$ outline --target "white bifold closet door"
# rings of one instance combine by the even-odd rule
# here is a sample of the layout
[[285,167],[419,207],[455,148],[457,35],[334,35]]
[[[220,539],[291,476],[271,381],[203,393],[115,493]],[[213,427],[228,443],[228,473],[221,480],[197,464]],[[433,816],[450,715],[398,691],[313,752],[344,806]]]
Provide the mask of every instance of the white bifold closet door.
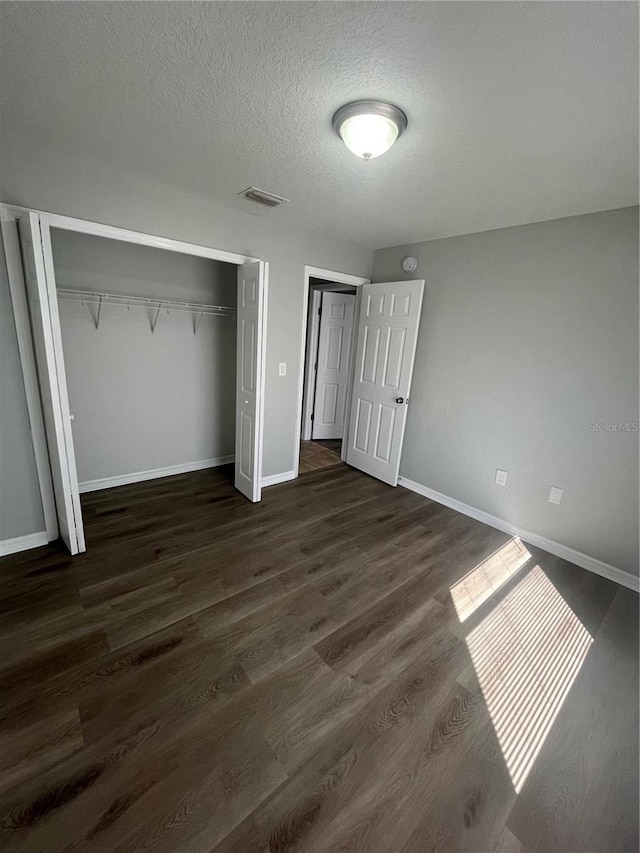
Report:
[[351,361],[351,343],[353,330],[356,295],[330,292],[323,292],[322,297],[317,362],[312,438],[329,439],[343,438],[345,411]]
[[55,499],[56,511],[60,535],[72,555],[86,550],[82,518],[63,354],[49,226],[44,216],[31,212],[20,217],[18,222],[24,273],[38,374],[38,378]]
[[236,394],[235,487],[253,503],[261,500],[262,444],[261,440],[264,396],[264,367],[262,339],[265,307],[266,272],[266,262],[258,261],[240,265],[238,269]]
[[393,486],[397,484],[415,354],[424,287],[424,280],[371,284],[362,286],[356,341],[354,374],[350,410],[346,462],[351,465]]

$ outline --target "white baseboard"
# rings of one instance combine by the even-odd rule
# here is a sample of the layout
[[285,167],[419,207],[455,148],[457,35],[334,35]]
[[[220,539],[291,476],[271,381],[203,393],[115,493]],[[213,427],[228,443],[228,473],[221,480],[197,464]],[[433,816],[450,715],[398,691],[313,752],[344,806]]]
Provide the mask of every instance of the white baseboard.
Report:
[[0,540],[0,556],[8,555],[48,544],[47,532],[43,531],[23,536],[4,540]]
[[640,578],[590,556],[542,536],[526,530],[497,517],[445,495],[404,477],[398,477],[398,484],[423,496],[510,535],[519,537],[525,542],[537,547],[589,571],[615,582],[636,592],[640,591]]
[[198,461],[128,474],[86,481],[79,483],[79,492],[83,493],[126,485],[164,477],[196,471],[228,464],[234,461],[234,455],[230,455]]
[[277,474],[262,477],[261,482],[261,487],[266,487],[289,481],[295,479],[297,475],[295,471],[291,470],[292,471],[281,472]]

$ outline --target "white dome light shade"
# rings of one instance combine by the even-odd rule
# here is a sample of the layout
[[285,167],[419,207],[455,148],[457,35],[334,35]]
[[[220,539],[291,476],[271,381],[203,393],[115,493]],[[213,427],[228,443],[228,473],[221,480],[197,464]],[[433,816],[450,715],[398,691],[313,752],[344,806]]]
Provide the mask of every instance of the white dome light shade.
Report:
[[385,102],[373,101],[360,101],[345,105],[336,112],[333,118],[333,127],[351,151],[358,156],[366,160],[378,157],[389,149],[407,126],[406,116],[399,108]]
[[364,159],[374,158],[386,152],[396,140],[398,135],[398,128],[396,124],[386,117],[374,115],[359,115],[346,119],[343,123],[340,130],[340,135],[348,148],[355,154]]

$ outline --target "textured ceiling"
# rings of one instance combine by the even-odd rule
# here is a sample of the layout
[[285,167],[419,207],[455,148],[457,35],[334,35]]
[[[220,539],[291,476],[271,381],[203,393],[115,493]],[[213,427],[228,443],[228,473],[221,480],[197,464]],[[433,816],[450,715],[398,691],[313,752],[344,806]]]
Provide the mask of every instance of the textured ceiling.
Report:
[[[34,133],[48,143],[93,150],[97,156],[231,206],[246,207],[235,195],[251,183],[291,199],[288,206],[268,212],[249,204],[251,212],[304,225],[375,247],[472,232],[635,204],[638,196],[638,85],[637,4],[612,2],[380,3],[317,2],[157,3],[1,3],[2,125],[12,133]],[[398,103],[409,116],[409,129],[387,155],[367,163],[354,157],[331,131],[331,115],[344,101],[375,96]]]

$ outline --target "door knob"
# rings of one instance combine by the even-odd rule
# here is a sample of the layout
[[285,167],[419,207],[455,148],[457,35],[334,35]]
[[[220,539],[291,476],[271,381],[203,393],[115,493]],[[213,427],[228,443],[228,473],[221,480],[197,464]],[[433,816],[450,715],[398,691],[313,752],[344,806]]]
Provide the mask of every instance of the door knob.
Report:
[[404,398],[402,397],[397,397],[395,400],[396,403],[400,404],[404,403]]

